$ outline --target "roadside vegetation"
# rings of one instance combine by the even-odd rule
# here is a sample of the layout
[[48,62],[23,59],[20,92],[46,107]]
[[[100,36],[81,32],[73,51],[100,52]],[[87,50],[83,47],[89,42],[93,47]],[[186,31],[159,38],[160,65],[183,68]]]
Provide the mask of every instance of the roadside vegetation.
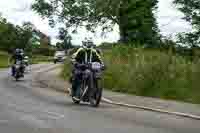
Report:
[[[165,99],[176,100],[194,103],[200,103],[200,92],[198,83],[200,82],[200,60],[191,60],[185,56],[175,53],[171,50],[148,49],[140,48],[136,48],[125,46],[116,46],[109,50],[104,50],[103,54],[104,59],[107,69],[104,74],[103,84],[105,88],[113,91],[131,94],[141,96],[153,97]],[[70,75],[71,69],[70,61],[66,61],[66,62],[62,70],[61,75],[64,79],[68,80]]]
[[53,56],[55,52],[56,48],[55,46],[51,45],[50,37],[43,33],[39,30],[33,24],[29,22],[25,22],[21,25],[15,25],[7,21],[0,13],[0,68],[3,68],[8,67],[8,61],[9,55],[11,55],[16,48],[20,48],[24,49],[25,53],[26,56],[27,54],[30,58],[31,63],[35,64],[36,63],[47,62],[52,61]]
[[178,100],[195,103],[200,103],[200,91],[198,85],[200,81],[200,74],[199,76],[200,68],[200,60],[190,60],[184,57],[177,54],[172,53],[172,51],[162,51],[154,49],[148,49],[121,47],[116,47],[111,50],[105,53],[105,61],[107,65],[108,69],[105,73],[104,80],[104,87],[114,91],[128,93],[137,95],[142,96],[156,97],[165,99],[169,99]]
[[31,60],[31,64],[45,63],[49,62],[53,62],[53,57],[51,56],[37,55],[36,55],[32,57]]
[[[49,20],[49,26],[54,27],[57,22],[61,23],[62,22],[64,26],[59,27],[59,33],[58,38],[62,42],[58,42],[55,46],[51,45],[51,38],[39,30],[31,22],[24,22],[21,26],[10,23],[0,14],[0,51],[12,52],[16,48],[23,48],[30,56],[32,60],[31,62],[34,63],[48,62],[52,60],[53,53],[57,50],[66,50],[74,47],[71,41],[72,39],[71,34],[79,32],[76,30],[84,25],[88,32],[95,33],[96,29],[100,26],[102,30],[102,35],[113,30],[116,24],[119,28],[120,42],[122,44],[115,44],[103,45],[100,47],[103,51],[104,60],[107,67],[104,77],[104,88],[114,91],[132,94],[142,96],[155,97],[159,98],[177,100],[194,103],[200,103],[200,91],[198,85],[200,81],[200,62],[198,54],[200,47],[200,22],[200,10],[199,3],[193,0],[188,0],[189,2],[183,2],[180,0],[173,0],[174,5],[186,16],[182,18],[189,23],[193,28],[191,32],[177,34],[177,42],[162,36],[159,29],[155,13],[158,7],[158,0],[153,0],[149,1],[145,0],[139,0],[130,2],[123,0],[112,0],[82,1],[77,6],[77,1],[50,0],[50,2],[42,0],[35,0],[31,6],[32,10],[39,14],[40,16]],[[71,65],[68,59],[65,63],[60,76],[65,79],[69,79],[71,71]],[[0,67],[8,67],[7,60],[9,55],[4,52],[0,53]],[[186,48],[181,48],[179,44],[186,46]],[[58,6],[61,2],[63,6]],[[73,53],[73,49],[70,53],[69,54]],[[72,32],[69,31],[70,28]]]
[[[53,61],[53,57],[51,56],[37,55],[35,57],[34,55],[31,59],[30,57],[30,63],[33,64],[43,63],[48,62],[52,62]],[[10,55],[6,52],[4,52],[0,51],[0,68],[5,68],[9,67],[9,61]]]
[[8,67],[9,63],[8,65],[9,54],[5,52],[0,51],[0,68],[4,68]]

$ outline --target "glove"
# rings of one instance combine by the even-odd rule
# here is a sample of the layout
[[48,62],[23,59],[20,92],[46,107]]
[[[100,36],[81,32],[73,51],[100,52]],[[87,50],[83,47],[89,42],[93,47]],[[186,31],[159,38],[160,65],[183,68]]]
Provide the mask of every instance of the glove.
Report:
[[102,65],[102,70],[105,70],[106,68],[106,67],[103,63]]

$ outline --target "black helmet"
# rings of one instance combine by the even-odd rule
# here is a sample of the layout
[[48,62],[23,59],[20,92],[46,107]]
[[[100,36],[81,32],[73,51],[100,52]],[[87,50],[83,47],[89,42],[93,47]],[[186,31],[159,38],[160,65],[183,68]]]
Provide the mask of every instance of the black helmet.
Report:
[[17,48],[16,50],[15,48],[15,54],[18,55],[23,55],[24,51],[23,53],[23,49],[21,49]]
[[16,50],[15,48],[15,53],[20,53],[20,49],[18,47]]

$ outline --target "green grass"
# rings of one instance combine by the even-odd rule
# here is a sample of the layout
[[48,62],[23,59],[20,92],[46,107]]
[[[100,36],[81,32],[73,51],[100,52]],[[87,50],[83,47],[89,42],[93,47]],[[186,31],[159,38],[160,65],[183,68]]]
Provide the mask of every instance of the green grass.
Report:
[[42,63],[47,62],[52,62],[53,61],[53,57],[49,56],[37,55],[35,56],[33,56],[31,60],[31,63],[34,64]]
[[[111,50],[106,50],[104,53],[104,59],[107,69],[104,74],[104,78],[103,80],[104,84],[104,88],[106,88],[113,91],[131,94],[141,96],[154,97],[158,98],[174,100],[183,101],[187,102],[200,104],[200,91],[199,87],[200,79],[200,60],[191,61],[185,58],[178,55],[172,54],[169,52],[161,52],[160,50],[152,49],[147,49],[128,47],[121,47],[115,47]],[[67,60],[60,75],[66,79],[69,77],[71,68],[70,64]]]
[[69,60],[66,60],[62,68],[60,75],[60,77],[66,80],[69,80],[69,78],[71,74],[72,66]]
[[[49,56],[37,55],[35,57],[34,55],[31,59],[30,57],[31,61],[31,63],[34,64],[42,63],[47,62],[52,62],[53,61],[53,57]],[[0,68],[4,68],[9,67],[8,61],[9,59],[9,54],[5,52],[1,51],[0,52]]]
[[9,66],[8,61],[9,57],[8,53],[0,51],[0,68],[5,68]]

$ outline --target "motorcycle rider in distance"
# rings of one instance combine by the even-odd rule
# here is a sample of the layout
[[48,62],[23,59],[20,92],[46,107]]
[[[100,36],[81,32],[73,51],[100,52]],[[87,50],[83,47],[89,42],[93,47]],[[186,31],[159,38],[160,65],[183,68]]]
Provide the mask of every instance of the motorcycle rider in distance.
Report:
[[89,40],[84,41],[82,42],[83,46],[83,47],[78,49],[72,56],[72,62],[74,65],[74,67],[72,71],[72,80],[71,78],[72,86],[72,93],[73,99],[77,101],[80,100],[80,93],[81,77],[81,72],[80,68],[76,67],[78,63],[79,64],[85,64],[93,62],[98,62],[102,64],[104,67],[104,64],[99,53],[94,47],[94,45],[90,38]]
[[[15,68],[15,66],[13,65],[15,65],[17,61],[19,61],[23,62],[24,56],[24,51],[21,49],[18,48],[16,49],[15,50],[13,53],[12,57],[10,59],[11,65],[12,63],[11,70],[12,76],[14,76],[16,71]],[[24,67],[22,63],[21,66],[22,64],[21,69],[22,73],[24,71]]]

